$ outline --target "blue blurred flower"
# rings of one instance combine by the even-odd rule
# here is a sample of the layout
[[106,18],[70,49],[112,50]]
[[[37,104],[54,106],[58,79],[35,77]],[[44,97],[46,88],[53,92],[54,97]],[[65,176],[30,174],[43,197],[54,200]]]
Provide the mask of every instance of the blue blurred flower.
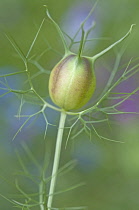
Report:
[[[132,95],[120,105],[118,106],[118,110],[125,112],[134,112],[132,113],[127,114],[129,113],[127,113],[123,114],[115,115],[116,120],[123,122],[129,123],[129,119],[134,119],[136,115],[135,111],[136,112],[139,113],[139,105],[138,107],[139,101],[139,91],[136,92],[136,93]],[[127,81],[122,83],[116,88],[116,92],[121,93],[119,92],[124,93],[130,93],[128,94],[132,93],[133,90],[136,89],[138,84],[137,83],[135,78],[137,77],[135,76],[131,78]],[[118,102],[119,102],[123,99],[119,99],[117,100],[115,101]],[[121,94],[120,96],[122,96]]]
[[[92,8],[95,2],[92,4],[91,4],[88,2],[82,2],[78,3],[75,3],[70,6],[62,18],[62,27],[67,34],[72,38],[73,38],[80,26],[80,25],[85,19],[88,15]],[[96,13],[97,8],[90,17],[89,17],[84,26],[84,30],[87,31],[93,24],[94,26],[94,22],[98,22],[99,18],[98,13]],[[96,38],[100,37],[101,32],[101,28],[99,24],[99,27],[95,27],[91,32],[88,37],[88,39]],[[96,41],[96,40],[92,42],[87,42],[86,45],[85,49],[93,49],[93,48],[97,42]],[[81,29],[80,31],[74,40],[75,41],[80,41],[81,37]],[[78,48],[79,44],[75,44],[73,48],[75,50]]]

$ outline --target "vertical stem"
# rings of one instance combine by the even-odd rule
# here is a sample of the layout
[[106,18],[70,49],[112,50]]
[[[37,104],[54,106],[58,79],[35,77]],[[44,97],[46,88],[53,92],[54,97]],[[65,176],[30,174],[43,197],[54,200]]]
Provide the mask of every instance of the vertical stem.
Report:
[[44,152],[44,158],[42,170],[40,175],[41,179],[39,187],[39,196],[40,210],[45,210],[47,209],[47,205],[46,198],[47,200],[46,195],[46,172],[48,165],[49,160],[48,159],[48,152],[47,141],[45,141]]
[[45,181],[41,180],[39,188],[39,198],[40,206],[40,210],[45,210],[45,206],[44,197],[44,182]]
[[82,28],[82,34],[80,44],[78,55],[78,58],[80,58],[82,54],[83,49],[85,41],[84,37],[85,39],[85,33],[83,27]]
[[65,112],[61,112],[61,114],[60,118],[58,131],[57,136],[56,143],[55,152],[53,164],[52,175],[50,186],[49,193],[48,202],[47,204],[48,210],[51,210],[52,206],[53,199],[55,188],[57,176],[59,164],[60,158],[61,149],[63,134],[66,117],[66,113]]

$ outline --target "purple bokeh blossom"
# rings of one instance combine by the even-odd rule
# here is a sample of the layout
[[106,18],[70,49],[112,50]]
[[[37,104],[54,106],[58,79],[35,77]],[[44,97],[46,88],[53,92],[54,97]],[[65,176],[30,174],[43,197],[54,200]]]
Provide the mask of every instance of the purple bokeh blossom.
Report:
[[[138,107],[139,101],[139,91],[136,92],[136,93],[132,95],[122,103],[118,106],[118,110],[124,112],[134,112],[132,113],[127,113],[123,114],[115,115],[115,119],[121,122],[123,122],[128,123],[130,118],[130,120],[136,117],[136,113],[139,113],[139,105]],[[136,76],[131,77],[133,78],[128,79],[128,81],[125,81],[122,83],[117,87],[116,88],[115,92],[122,93],[129,93],[129,94],[133,92],[137,87],[136,79]],[[119,99],[115,101],[116,103],[121,101],[123,99]],[[121,94],[120,96],[122,96]]]

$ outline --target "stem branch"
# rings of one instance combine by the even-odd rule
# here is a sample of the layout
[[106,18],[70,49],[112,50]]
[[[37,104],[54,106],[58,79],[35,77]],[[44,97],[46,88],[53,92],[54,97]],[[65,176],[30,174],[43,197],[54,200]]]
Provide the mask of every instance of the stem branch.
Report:
[[48,201],[47,206],[48,210],[51,210],[52,206],[52,204],[55,188],[56,182],[58,171],[59,164],[60,158],[61,149],[63,134],[66,117],[66,113],[65,112],[61,112],[61,114],[60,118],[58,131],[57,136],[56,143],[55,152],[53,165],[52,174],[50,186],[49,193]]
[[120,43],[130,35],[132,31],[132,29],[135,24],[132,24],[129,30],[126,34],[125,36],[124,36],[120,39],[105,49],[99,53],[92,57],[93,62],[94,61],[100,57],[101,56],[108,52],[110,50],[118,44]]

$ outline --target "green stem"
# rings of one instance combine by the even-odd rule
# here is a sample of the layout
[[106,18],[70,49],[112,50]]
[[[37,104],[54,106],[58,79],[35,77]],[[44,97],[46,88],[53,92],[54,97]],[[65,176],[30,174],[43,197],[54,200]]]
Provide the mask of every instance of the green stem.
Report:
[[39,196],[40,210],[45,210],[47,209],[46,194],[46,173],[48,165],[49,160],[48,159],[48,154],[49,154],[47,145],[47,141],[45,141],[44,152],[44,156],[43,167],[41,173],[41,179],[39,187]]
[[42,21],[40,26],[38,30],[32,43],[27,53],[26,58],[27,59],[28,58],[31,51],[36,41],[36,39],[37,39],[41,29],[44,23],[45,19],[45,17]]
[[48,210],[51,210],[52,206],[53,199],[54,195],[55,188],[57,177],[59,165],[61,149],[63,136],[64,127],[66,119],[66,113],[63,111],[62,110],[60,118],[58,131],[57,136],[55,151],[54,159],[53,164],[52,174],[50,186],[49,193],[48,201],[47,206]]
[[40,206],[40,210],[45,210],[45,206],[44,197],[44,186],[45,188],[44,184],[44,180],[42,179],[40,183],[39,190],[39,200]]
[[80,58],[82,54],[83,49],[85,41],[85,33],[83,27],[82,28],[82,35],[81,39],[80,44],[78,55],[78,58]]
[[55,26],[60,36],[63,43],[64,48],[65,52],[65,55],[67,55],[71,52],[70,51],[68,47],[63,33],[59,26],[54,20],[51,16],[47,8],[46,9],[46,13],[48,17],[52,22]]
[[25,69],[24,71],[15,72],[7,74],[1,75],[0,74],[0,78],[3,77],[11,76],[23,73],[26,73]]
[[105,49],[99,53],[92,57],[93,62],[94,61],[100,57],[101,56],[108,52],[110,50],[118,44],[120,43],[130,35],[132,31],[132,29],[135,24],[132,24],[129,31],[128,30],[127,34],[117,41]]

